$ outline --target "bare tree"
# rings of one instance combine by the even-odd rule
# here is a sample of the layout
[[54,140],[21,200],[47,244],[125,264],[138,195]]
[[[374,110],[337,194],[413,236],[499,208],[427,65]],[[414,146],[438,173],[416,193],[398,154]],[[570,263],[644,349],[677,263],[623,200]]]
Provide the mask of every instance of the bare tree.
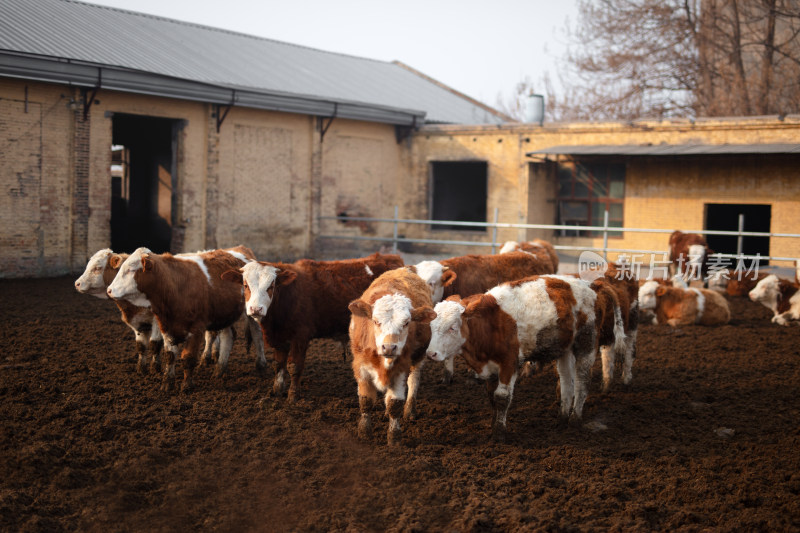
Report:
[[540,85],[545,88],[548,120],[588,120],[713,116],[744,116],[758,114],[787,114],[800,112],[800,0],[579,0],[579,16],[575,26],[566,30],[570,44],[563,70],[557,73],[565,90],[556,93],[548,75],[543,76]]

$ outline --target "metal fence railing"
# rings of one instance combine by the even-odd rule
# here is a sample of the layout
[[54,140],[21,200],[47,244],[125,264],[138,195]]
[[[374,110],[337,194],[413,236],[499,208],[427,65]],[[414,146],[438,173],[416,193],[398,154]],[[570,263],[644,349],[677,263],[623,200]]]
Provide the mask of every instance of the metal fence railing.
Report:
[[[623,248],[610,248],[608,244],[609,234],[632,233],[656,233],[671,234],[674,229],[630,228],[609,226],[609,213],[605,210],[603,226],[588,226],[540,224],[501,223],[497,220],[499,210],[495,208],[493,222],[474,222],[410,219],[399,219],[399,208],[395,205],[393,218],[383,218],[344,216],[321,216],[319,220],[334,220],[342,222],[379,222],[392,224],[392,235],[384,237],[377,236],[321,234],[318,238],[329,239],[343,239],[357,241],[374,241],[391,244],[393,252],[397,252],[399,243],[410,243],[466,246],[490,248],[493,255],[502,244],[497,241],[498,229],[526,229],[576,231],[587,231],[602,234],[602,247],[559,245],[554,245],[555,250],[586,251],[600,252],[606,259],[609,252],[621,254],[664,254],[665,250],[646,250]],[[412,225],[480,227],[490,229],[490,241],[475,241],[400,237],[399,228],[403,224]],[[713,254],[721,259],[782,261],[795,262],[798,258],[790,257],[751,255],[743,254],[743,238],[748,237],[793,238],[800,239],[800,234],[787,233],[749,232],[744,231],[744,216],[739,214],[738,231],[696,230],[681,230],[687,233],[694,233],[706,235],[737,236],[737,254]]]

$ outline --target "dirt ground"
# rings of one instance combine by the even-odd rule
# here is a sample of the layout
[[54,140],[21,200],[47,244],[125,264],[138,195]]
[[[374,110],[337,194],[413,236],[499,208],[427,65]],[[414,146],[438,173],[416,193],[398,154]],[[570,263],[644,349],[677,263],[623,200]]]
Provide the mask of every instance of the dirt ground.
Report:
[[419,397],[419,420],[404,424],[404,446],[390,449],[385,443],[386,422],[379,415],[372,440],[357,439],[358,401],[350,363],[342,362],[339,346],[331,341],[314,341],[307,357],[303,399],[294,404],[266,395],[273,371],[264,379],[255,375],[252,355],[245,355],[241,330],[225,380],[213,379],[211,368],[199,368],[193,394],[159,392],[159,377],[136,375],[133,338],[112,303],[76,293],[69,278],[0,281],[0,531],[415,531],[800,530],[800,328],[771,325],[769,311],[744,299],[731,300],[733,323],[720,328],[643,326],[632,387],[616,384],[608,394],[601,394],[598,360],[582,428],[561,428],[557,422],[556,373],[552,367],[518,383],[509,415],[509,439],[504,445],[490,442],[490,407],[483,387],[470,380],[462,362],[457,360],[455,384],[439,385],[441,366],[427,364]]

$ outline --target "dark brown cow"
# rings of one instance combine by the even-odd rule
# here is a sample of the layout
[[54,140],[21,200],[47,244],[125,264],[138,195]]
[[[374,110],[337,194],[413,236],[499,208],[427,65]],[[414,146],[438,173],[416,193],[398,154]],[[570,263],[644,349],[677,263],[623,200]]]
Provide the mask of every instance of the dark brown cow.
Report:
[[288,392],[289,400],[296,400],[301,394],[300,383],[304,367],[306,351],[311,340],[317,338],[336,338],[346,343],[349,321],[348,305],[355,299],[379,276],[385,272],[403,266],[400,256],[376,253],[364,258],[335,261],[314,261],[305,259],[291,264],[281,263],[253,262],[236,271],[226,273],[224,278],[244,284],[247,314],[260,323],[264,341],[275,350],[275,377],[273,393],[281,396],[286,390],[288,373],[287,362],[292,360],[294,367]]
[[423,280],[408,268],[399,268],[385,273],[375,280],[363,294],[349,305],[352,316],[350,331],[350,345],[354,356],[352,366],[357,383],[361,417],[358,426],[359,435],[365,439],[371,432],[371,413],[378,391],[385,392],[385,405],[389,420],[387,436],[388,444],[398,444],[401,440],[401,429],[399,421],[401,414],[407,419],[413,419],[415,415],[415,399],[420,380],[421,369],[425,360],[425,350],[430,340],[430,322],[435,316],[429,290]]
[[[470,255],[455,257],[439,261],[423,261],[411,267],[429,286],[434,304],[452,295],[458,295],[463,298],[475,294],[480,294],[502,283],[516,280],[535,275],[556,273],[553,263],[548,254],[535,255],[521,251],[513,251],[495,255]],[[453,372],[453,358],[444,359],[445,367],[443,382],[447,384],[451,383]]]
[[672,263],[674,273],[682,276],[687,281],[703,279],[707,275],[708,269],[708,257],[714,253],[708,246],[706,240],[702,235],[696,234],[689,234],[676,230],[670,235],[669,242],[669,259]]
[[243,315],[244,301],[241,285],[221,279],[222,273],[242,266],[246,263],[233,254],[220,250],[175,256],[168,254],[154,254],[145,248],[139,248],[123,262],[119,273],[107,289],[108,295],[115,300],[122,299],[140,306],[149,306],[156,317],[169,349],[165,353],[166,357],[162,390],[169,390],[173,387],[178,344],[185,343],[181,355],[184,365],[183,391],[194,388],[192,375],[197,362],[200,345],[207,330],[220,332],[220,356],[227,360],[233,340],[231,326]]

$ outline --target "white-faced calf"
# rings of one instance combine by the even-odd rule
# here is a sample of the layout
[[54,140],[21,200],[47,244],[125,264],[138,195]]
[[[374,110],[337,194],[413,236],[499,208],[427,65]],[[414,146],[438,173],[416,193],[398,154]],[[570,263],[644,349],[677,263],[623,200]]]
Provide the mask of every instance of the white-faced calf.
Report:
[[351,349],[353,353],[353,371],[357,382],[361,417],[358,425],[359,435],[363,438],[368,436],[371,431],[371,413],[378,391],[385,393],[386,412],[389,418],[388,437],[389,444],[398,444],[401,439],[401,427],[399,421],[401,414],[407,419],[413,419],[415,415],[415,399],[420,380],[420,374],[425,358],[425,350],[430,340],[430,322],[435,316],[428,287],[423,280],[407,267],[386,272],[373,282],[361,296],[348,305],[352,315],[349,331]]
[[772,310],[774,314],[771,321],[781,325],[786,325],[791,321],[800,319],[800,293],[798,285],[787,280],[781,279],[774,275],[769,275],[759,281],[755,287],[750,291],[749,296],[752,301],[757,302]]
[[403,260],[397,255],[374,254],[364,258],[336,261],[320,261],[302,260],[292,264],[257,262],[249,263],[239,270],[227,272],[223,275],[224,279],[243,283],[247,314],[259,323],[264,341],[275,349],[275,380],[273,386],[274,395],[282,395],[286,390],[288,373],[287,362],[291,361],[294,367],[288,392],[290,401],[299,398],[301,391],[300,384],[304,367],[306,351],[311,340],[317,338],[332,338],[347,342],[349,321],[348,304],[355,299],[382,273],[403,266]]
[[470,296],[462,300],[455,297],[435,306],[436,317],[431,324],[432,336],[427,352],[430,359],[441,360],[459,354],[477,374],[487,380],[487,388],[493,409],[492,436],[500,441],[505,437],[507,412],[511,402],[519,364],[527,360],[541,363],[556,361],[560,382],[562,418],[581,419],[597,345],[597,332],[595,322],[596,293],[582,280],[557,276],[535,276],[513,282],[501,284],[484,294]]

